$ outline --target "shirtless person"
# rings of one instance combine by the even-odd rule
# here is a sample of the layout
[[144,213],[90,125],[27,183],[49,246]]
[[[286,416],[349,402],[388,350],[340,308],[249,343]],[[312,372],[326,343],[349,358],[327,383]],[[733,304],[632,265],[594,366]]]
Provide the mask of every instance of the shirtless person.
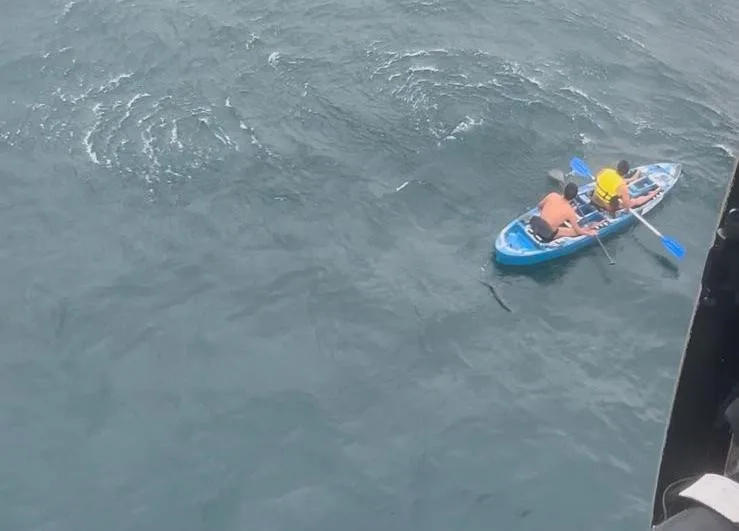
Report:
[[[594,236],[598,233],[594,228],[583,228],[578,225],[578,215],[569,202],[577,195],[578,188],[575,183],[571,182],[565,186],[563,194],[551,193],[545,196],[538,205],[540,213],[529,220],[534,233],[547,243],[559,237],[573,237],[581,235]],[[563,222],[569,222],[570,227],[563,226]]]

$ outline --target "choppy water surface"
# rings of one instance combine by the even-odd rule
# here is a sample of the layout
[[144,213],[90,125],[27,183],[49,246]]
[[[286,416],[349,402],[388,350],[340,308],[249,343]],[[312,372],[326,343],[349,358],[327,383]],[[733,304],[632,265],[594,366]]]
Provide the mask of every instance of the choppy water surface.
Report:
[[[563,1],[238,2],[69,1],[10,1],[0,22],[0,219],[3,229],[0,382],[0,525],[10,530],[259,530],[646,529],[663,428],[699,275],[732,164],[736,139],[738,48],[731,34],[739,9],[734,3]],[[491,240],[504,224],[551,189],[546,170],[563,169],[574,154],[596,167],[626,157],[636,163],[673,159],[683,163],[684,179],[651,220],[688,249],[686,261],[673,268],[652,234],[640,226],[606,243],[618,264],[610,267],[597,247],[527,275],[501,271],[490,262]],[[504,311],[478,279],[493,281],[514,311]]]

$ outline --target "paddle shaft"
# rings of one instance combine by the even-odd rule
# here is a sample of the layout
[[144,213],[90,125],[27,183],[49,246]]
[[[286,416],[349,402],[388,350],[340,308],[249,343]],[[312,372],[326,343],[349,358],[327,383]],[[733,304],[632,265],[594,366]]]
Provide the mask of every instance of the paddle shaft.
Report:
[[605,254],[609,261],[611,265],[615,264],[615,262],[608,252],[606,248],[599,237],[596,233],[595,238]]
[[634,209],[632,208],[630,212],[659,238],[663,238],[663,235],[654,227],[646,220]]

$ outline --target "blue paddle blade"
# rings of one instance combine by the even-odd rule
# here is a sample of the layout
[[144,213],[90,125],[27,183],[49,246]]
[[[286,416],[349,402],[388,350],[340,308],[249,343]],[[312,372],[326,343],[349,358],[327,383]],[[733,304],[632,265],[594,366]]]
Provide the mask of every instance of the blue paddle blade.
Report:
[[669,237],[663,236],[662,238],[662,242],[665,248],[673,255],[679,259],[683,259],[686,253],[683,247],[675,240]]
[[573,157],[570,162],[570,166],[573,172],[578,173],[578,174],[592,178],[592,174],[589,168],[585,162],[581,159],[577,157]]

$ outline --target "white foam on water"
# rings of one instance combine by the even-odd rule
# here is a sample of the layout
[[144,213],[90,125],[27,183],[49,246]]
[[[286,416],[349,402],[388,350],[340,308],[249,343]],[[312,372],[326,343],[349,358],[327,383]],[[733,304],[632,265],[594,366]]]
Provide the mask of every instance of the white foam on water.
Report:
[[86,99],[92,95],[104,95],[117,88],[118,88],[123,80],[131,78],[134,74],[127,72],[116,75],[97,87],[91,87],[78,96],[70,96],[64,93],[61,87],[59,87],[54,91],[53,95],[57,96],[62,102],[75,104]]
[[412,73],[425,72],[438,72],[440,71],[438,67],[431,65],[427,66],[417,66],[409,67],[408,71]]
[[593,140],[584,133],[580,133],[578,134],[582,144],[585,145],[589,144],[593,142]]
[[70,12],[73,7],[73,6],[77,4],[77,0],[69,0],[65,5],[63,11],[63,16],[65,16]]
[[644,44],[636,39],[626,34],[621,34],[617,37],[619,40],[623,40],[633,44],[642,49],[646,51],[649,51],[645,44]]
[[721,150],[726,154],[733,159],[737,157],[736,156],[735,153],[733,149],[723,144],[719,143],[715,144],[713,146]]
[[533,76],[526,73],[523,66],[519,63],[515,61],[509,61],[503,64],[503,72],[512,75],[528,82],[536,86],[537,88],[541,89],[543,88],[542,83],[539,79]]
[[153,124],[149,124],[144,131],[141,132],[140,135],[143,145],[142,151],[147,157],[150,160],[155,171],[154,174],[147,171],[145,174],[146,183],[152,184],[155,180],[159,180],[156,176],[159,170],[160,164],[154,148],[155,137],[152,133]]
[[576,87],[572,86],[564,86],[560,90],[572,93],[584,99],[590,103],[603,110],[607,112],[610,116],[614,116],[613,110],[607,105],[603,103],[592,97],[582,90]]
[[175,145],[179,150],[183,150],[184,148],[183,144],[180,140],[178,134],[178,126],[176,118],[172,123],[172,126],[170,130],[170,145]]
[[371,78],[386,70],[395,64],[406,59],[431,56],[432,55],[449,55],[448,50],[441,48],[437,49],[419,50],[401,53],[397,52],[391,52],[387,60],[375,69],[370,76]]
[[123,80],[131,78],[134,73],[126,72],[111,78],[106,82],[101,85],[98,90],[99,93],[105,93],[113,89],[118,88]]
[[[118,129],[121,129],[124,123],[130,118],[132,109],[135,103],[139,100],[143,98],[152,96],[148,93],[138,93],[130,99],[126,105],[126,110],[123,116],[118,123]],[[115,130],[111,135],[115,133]]]
[[91,141],[91,137],[95,129],[88,130],[83,139],[83,144],[85,148],[89,158],[94,164],[98,165],[100,164],[99,160],[92,147]]
[[465,116],[465,119],[460,122],[453,130],[450,135],[455,135],[461,133],[465,133],[476,127],[482,125],[484,122],[484,118],[476,119],[469,116]]
[[217,130],[212,131],[215,137],[225,145],[225,146],[232,147],[237,151],[239,151],[238,145],[235,143],[233,141],[223,129],[219,125]]
[[102,110],[101,112],[102,104],[97,102],[92,108],[92,110],[95,114],[96,117],[94,125],[87,131],[83,139],[83,144],[90,160],[97,165],[101,164],[92,144],[92,136],[100,125],[102,120]]

